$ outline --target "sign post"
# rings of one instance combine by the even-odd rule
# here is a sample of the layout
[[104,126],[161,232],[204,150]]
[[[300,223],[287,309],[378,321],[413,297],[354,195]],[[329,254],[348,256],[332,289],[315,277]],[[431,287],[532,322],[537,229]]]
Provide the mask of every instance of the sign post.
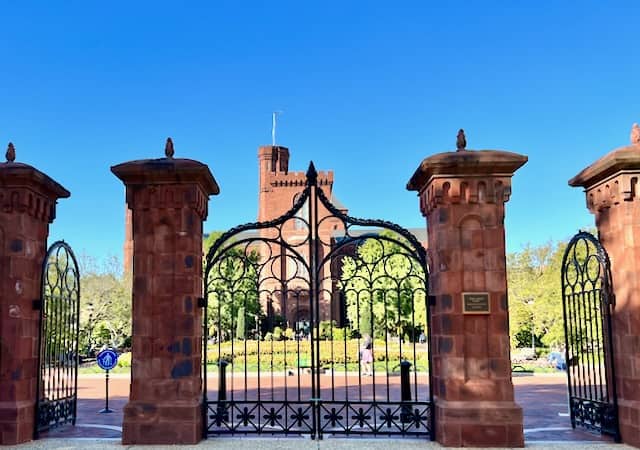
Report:
[[99,413],[111,413],[114,411],[109,408],[108,401],[109,393],[108,389],[109,379],[109,370],[113,369],[117,364],[118,356],[115,350],[107,349],[100,352],[97,356],[96,360],[99,367],[106,371],[105,376],[105,408],[99,411]]

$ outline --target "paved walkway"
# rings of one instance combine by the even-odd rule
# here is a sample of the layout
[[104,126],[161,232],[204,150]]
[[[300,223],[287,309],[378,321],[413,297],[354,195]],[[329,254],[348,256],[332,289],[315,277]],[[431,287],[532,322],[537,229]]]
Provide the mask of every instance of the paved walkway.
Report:
[[[313,441],[308,439],[294,438],[281,439],[273,438],[219,438],[201,442],[195,446],[127,446],[126,448],[153,449],[205,449],[228,450],[360,450],[389,450],[390,440],[386,439],[327,439],[320,441]],[[44,439],[27,444],[11,447],[18,449],[58,449],[62,450],[75,449],[110,450],[123,448],[118,439],[107,440],[75,439]],[[545,443],[539,442],[526,444],[526,449],[539,450],[599,450],[610,449],[613,445],[606,443],[580,442],[564,442],[550,441]],[[394,450],[438,450],[451,448],[441,446],[437,443],[406,439],[400,440],[395,439],[393,443]],[[635,450],[631,446],[617,445],[615,450]]]
[[[525,436],[527,443],[547,442],[553,445],[564,442],[582,442],[591,445],[599,442],[607,446],[613,445],[611,440],[585,431],[572,429],[567,411],[566,376],[562,373],[514,377],[516,400],[524,409],[524,418]],[[79,389],[78,418],[76,427],[64,427],[44,434],[42,438],[112,438],[118,442],[121,436],[122,410],[128,399],[129,381],[128,375],[112,375],[110,379],[110,395],[109,406],[115,411],[110,414],[101,414],[97,412],[104,408],[104,376],[79,376]],[[299,444],[308,440],[296,438],[278,439],[267,437],[255,441],[258,448],[262,448],[258,443],[266,440],[286,447],[268,446],[263,448],[288,448],[291,439],[295,440]],[[408,445],[407,449],[414,448],[411,439],[401,439]],[[327,438],[324,442],[342,442],[340,439]],[[215,386],[216,379],[209,379],[209,387]],[[303,449],[296,444],[292,444],[296,450]],[[236,440],[224,438],[230,444]],[[311,448],[317,448],[317,442],[309,441],[314,443]],[[421,448],[424,448],[425,441],[420,441]],[[47,439],[53,445],[54,440]],[[353,438],[359,442],[363,439]],[[388,443],[384,448],[388,450]],[[376,446],[368,448],[374,450]]]

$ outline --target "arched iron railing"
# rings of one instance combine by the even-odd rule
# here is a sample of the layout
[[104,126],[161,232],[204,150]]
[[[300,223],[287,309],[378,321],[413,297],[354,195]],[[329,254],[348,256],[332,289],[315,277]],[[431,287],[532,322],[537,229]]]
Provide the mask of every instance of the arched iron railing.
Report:
[[617,398],[613,358],[611,311],[614,303],[609,258],[606,251],[598,239],[589,233],[581,231],[572,238],[565,251],[562,262],[561,279],[565,333],[566,358],[571,421],[573,428],[577,426],[615,436],[616,441],[620,439],[618,423]]
[[[312,163],[307,174],[306,185],[292,195],[293,207],[281,217],[267,222],[246,224],[232,229],[218,238],[208,251],[205,261],[205,307],[203,359],[206,434],[242,433],[283,434],[308,434],[315,438],[328,434],[386,435],[397,434],[433,437],[432,395],[430,374],[428,282],[425,250],[415,236],[402,227],[386,221],[358,219],[347,215],[328,200]],[[216,366],[217,383],[208,393],[207,360]]]
[[39,303],[40,320],[37,398],[35,424],[35,436],[44,431],[68,423],[75,424],[77,407],[77,379],[79,358],[78,349],[80,298],[80,279],[77,261],[71,247],[63,241],[57,241],[50,246],[43,262],[42,271],[41,296]]

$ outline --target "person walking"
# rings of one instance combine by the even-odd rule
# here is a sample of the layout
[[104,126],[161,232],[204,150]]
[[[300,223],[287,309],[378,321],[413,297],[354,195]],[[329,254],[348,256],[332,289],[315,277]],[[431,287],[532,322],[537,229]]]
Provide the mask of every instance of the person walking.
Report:
[[365,376],[373,376],[372,367],[373,358],[372,349],[372,341],[371,336],[365,335],[363,343],[360,350],[360,360],[362,371]]

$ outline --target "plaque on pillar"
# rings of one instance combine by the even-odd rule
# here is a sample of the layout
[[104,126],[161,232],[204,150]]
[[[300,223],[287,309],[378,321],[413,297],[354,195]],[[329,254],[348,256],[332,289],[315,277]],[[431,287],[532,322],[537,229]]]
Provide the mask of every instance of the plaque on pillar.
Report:
[[489,292],[462,292],[463,302],[463,314],[488,314],[491,312],[490,309]]

